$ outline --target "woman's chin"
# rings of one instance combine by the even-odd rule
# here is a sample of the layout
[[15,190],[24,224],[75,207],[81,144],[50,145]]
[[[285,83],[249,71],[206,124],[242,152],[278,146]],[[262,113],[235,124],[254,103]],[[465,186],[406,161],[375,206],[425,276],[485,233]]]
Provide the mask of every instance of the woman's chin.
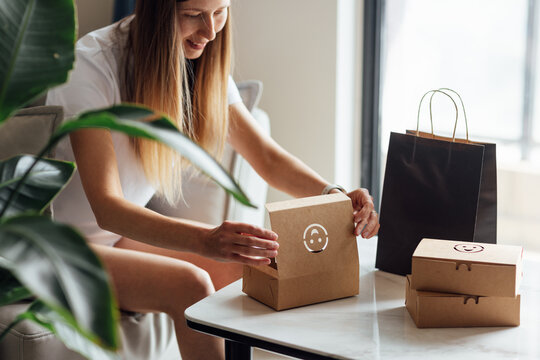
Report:
[[196,55],[193,56],[187,55],[184,57],[189,60],[194,60],[199,58],[202,54],[203,53]]
[[190,50],[192,51],[184,51],[184,55],[186,59],[193,60],[197,59],[198,58],[202,55],[203,51],[204,50],[196,51]]

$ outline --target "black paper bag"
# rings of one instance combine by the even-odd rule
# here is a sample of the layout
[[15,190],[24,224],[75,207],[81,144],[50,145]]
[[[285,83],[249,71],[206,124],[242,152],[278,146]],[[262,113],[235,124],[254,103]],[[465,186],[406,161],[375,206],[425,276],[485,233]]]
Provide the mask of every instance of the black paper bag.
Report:
[[422,238],[427,238],[496,243],[496,188],[496,171],[495,144],[475,143],[463,140],[444,138],[414,131],[407,134],[391,133],[386,165],[380,213],[380,225],[376,262],[376,267],[381,270],[402,275],[411,274],[411,255]]

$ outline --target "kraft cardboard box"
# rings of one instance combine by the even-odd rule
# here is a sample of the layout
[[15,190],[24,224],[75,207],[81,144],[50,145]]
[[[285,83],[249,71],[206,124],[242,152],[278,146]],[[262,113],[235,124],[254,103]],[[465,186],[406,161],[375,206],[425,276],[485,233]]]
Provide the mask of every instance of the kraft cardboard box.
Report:
[[485,296],[516,297],[522,277],[522,248],[518,246],[501,245],[443,240],[423,239],[414,252],[412,260],[412,289],[421,290],[462,294],[471,294]]
[[415,277],[408,275],[406,283],[406,307],[417,327],[422,328],[449,327],[472,327],[495,326],[520,326],[520,295],[513,297],[490,297],[423,291],[413,289],[411,284]]
[[278,234],[279,250],[275,262],[267,266],[244,266],[243,279],[243,292],[276,310],[280,310],[357,295],[359,291],[359,265],[356,239],[354,235],[353,210],[350,199],[344,194],[338,193],[271,203],[266,205],[272,229]]

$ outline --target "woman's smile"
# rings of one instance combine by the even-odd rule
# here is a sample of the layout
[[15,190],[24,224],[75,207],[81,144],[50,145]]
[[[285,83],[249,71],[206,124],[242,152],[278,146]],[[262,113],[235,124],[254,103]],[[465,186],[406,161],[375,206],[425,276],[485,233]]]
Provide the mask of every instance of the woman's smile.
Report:
[[205,47],[207,43],[208,42],[195,42],[189,39],[186,39],[186,42],[192,49],[197,50],[203,50]]

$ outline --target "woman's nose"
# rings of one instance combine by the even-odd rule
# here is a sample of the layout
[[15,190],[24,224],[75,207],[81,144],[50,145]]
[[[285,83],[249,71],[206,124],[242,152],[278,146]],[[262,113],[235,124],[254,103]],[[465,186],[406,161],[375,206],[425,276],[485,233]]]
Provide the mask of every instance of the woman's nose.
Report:
[[200,31],[203,36],[210,41],[214,40],[216,36],[215,27],[215,22],[213,16],[209,15],[205,15],[203,18],[203,25]]

